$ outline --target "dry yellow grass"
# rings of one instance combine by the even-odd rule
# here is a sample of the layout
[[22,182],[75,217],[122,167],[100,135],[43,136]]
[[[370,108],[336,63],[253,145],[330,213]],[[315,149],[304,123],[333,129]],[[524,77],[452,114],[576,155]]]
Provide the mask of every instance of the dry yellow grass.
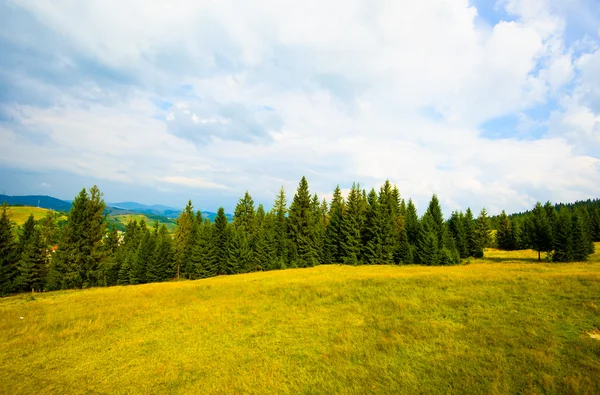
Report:
[[[31,214],[33,215],[35,220],[43,219],[49,213],[54,213],[54,211],[49,209],[27,206],[8,206],[8,213],[10,217],[11,221],[20,226],[25,223],[28,218]],[[66,216],[62,216],[61,219],[66,219]]]
[[589,263],[551,264],[533,262],[536,253],[488,251],[488,258],[456,267],[390,266],[330,266],[220,277],[204,280],[15,296],[0,300],[0,393],[426,393],[600,393],[600,342],[588,335],[600,329],[600,264],[597,253]]

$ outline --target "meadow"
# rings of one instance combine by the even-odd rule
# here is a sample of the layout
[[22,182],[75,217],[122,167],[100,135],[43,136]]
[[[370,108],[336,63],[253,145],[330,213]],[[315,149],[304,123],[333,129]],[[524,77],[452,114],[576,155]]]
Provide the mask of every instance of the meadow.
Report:
[[[23,225],[31,214],[36,221],[41,219],[45,217],[50,213],[55,213],[55,211],[49,209],[27,206],[8,206],[8,212],[12,221],[17,225]],[[62,215],[58,218],[64,220],[67,219],[66,215]]]
[[[122,215],[117,215],[113,216],[113,218],[124,225],[127,225],[132,219],[139,223],[144,220],[148,229],[153,229],[154,221],[143,214],[124,214]],[[176,222],[163,222],[159,221],[159,225],[165,225],[170,232],[174,232],[176,226]]]
[[202,280],[17,295],[0,300],[0,393],[410,393],[600,393],[600,253],[593,254],[589,262],[561,264],[538,262],[534,251],[505,252],[488,249],[485,258],[454,267],[394,266],[348,266],[334,265],[218,277]]

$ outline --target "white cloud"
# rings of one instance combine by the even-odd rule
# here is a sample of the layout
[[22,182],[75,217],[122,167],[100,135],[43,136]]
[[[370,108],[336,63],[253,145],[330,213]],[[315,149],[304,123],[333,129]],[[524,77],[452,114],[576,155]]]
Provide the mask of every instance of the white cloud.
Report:
[[[25,129],[46,136],[51,143],[37,144],[17,129],[0,125],[2,164],[24,168],[58,169],[125,183],[149,185],[168,192],[174,185],[240,194],[247,189],[269,203],[282,183],[291,195],[299,178],[306,174],[313,189],[326,196],[339,182],[346,190],[354,179],[369,189],[388,178],[399,185],[402,194],[424,203],[435,191],[449,209],[488,205],[492,209],[523,210],[537,200],[570,200],[600,195],[598,158],[600,151],[600,55],[590,44],[580,57],[582,41],[569,45],[564,41],[569,12],[552,0],[500,1],[514,20],[498,21],[489,28],[476,23],[477,11],[469,1],[318,1],[200,2],[184,0],[152,5],[139,0],[113,2],[90,0],[85,2],[13,0],[13,4],[33,14],[41,23],[64,38],[59,54],[62,69],[78,69],[81,57],[134,77],[125,94],[89,75],[81,82],[64,90],[21,71],[13,80],[53,101],[52,105],[0,104]],[[549,133],[535,140],[515,138],[487,139],[481,136],[482,123],[505,115],[518,115],[517,134],[548,127]],[[557,101],[560,106],[548,119],[533,118],[526,113]],[[151,103],[159,100],[170,104],[161,110]],[[28,35],[22,36],[20,45],[27,45]]]

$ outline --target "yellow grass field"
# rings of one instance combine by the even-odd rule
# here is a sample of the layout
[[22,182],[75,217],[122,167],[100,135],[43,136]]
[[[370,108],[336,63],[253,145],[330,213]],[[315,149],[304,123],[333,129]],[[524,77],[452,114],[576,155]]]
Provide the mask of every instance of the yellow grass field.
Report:
[[293,394],[368,393],[563,393],[600,394],[600,253],[595,253],[590,262],[565,264],[536,263],[536,252],[505,252],[489,250],[486,259],[455,267],[393,266],[328,266],[220,277],[204,280],[21,295],[0,299],[0,393],[194,393],[289,393]]
[[[11,221],[20,226],[25,223],[31,213],[36,221],[47,216],[48,213],[54,213],[54,211],[49,209],[27,206],[8,206],[8,211]],[[60,219],[66,219],[66,216],[62,215]]]
[[[113,217],[126,226],[132,219],[139,223],[143,220],[145,222],[148,229],[152,229],[154,225],[154,221],[147,217],[143,214],[125,214],[121,215],[117,215]],[[164,223],[167,228],[170,232],[174,232],[175,228],[176,228],[176,224],[172,223]],[[163,224],[163,222],[159,222],[159,226]]]

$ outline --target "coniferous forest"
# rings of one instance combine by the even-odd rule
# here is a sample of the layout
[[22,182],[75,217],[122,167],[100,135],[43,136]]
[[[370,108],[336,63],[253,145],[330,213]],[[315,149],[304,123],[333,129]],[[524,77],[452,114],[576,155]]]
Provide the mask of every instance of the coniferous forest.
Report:
[[32,215],[19,230],[12,224],[5,203],[0,214],[0,295],[20,292],[148,283],[180,279],[196,279],[222,275],[291,268],[304,268],[322,264],[368,265],[377,264],[393,265],[410,264],[433,265],[453,265],[484,256],[484,249],[488,247],[510,250],[531,248],[538,252],[538,258],[560,262],[583,261],[594,251],[593,241],[600,241],[600,201],[596,200],[566,205],[538,204],[529,212],[509,216],[504,212],[491,219],[484,207],[476,217],[469,207],[463,212],[454,212],[445,220],[437,195],[433,195],[424,213],[419,215],[412,200],[403,200],[397,187],[386,181],[378,191],[361,189],[360,184],[354,184],[345,199],[338,185],[330,202],[311,195],[307,180],[303,176],[290,203],[282,187],[269,212],[261,204],[256,207],[248,191],[236,204],[233,221],[229,222],[221,206],[213,223],[203,217],[190,201],[177,219],[177,227],[173,235],[157,222],[152,226],[131,220],[123,233],[108,225],[102,193],[96,186],[81,191],[74,199],[65,226],[59,229],[51,216],[36,222]]

